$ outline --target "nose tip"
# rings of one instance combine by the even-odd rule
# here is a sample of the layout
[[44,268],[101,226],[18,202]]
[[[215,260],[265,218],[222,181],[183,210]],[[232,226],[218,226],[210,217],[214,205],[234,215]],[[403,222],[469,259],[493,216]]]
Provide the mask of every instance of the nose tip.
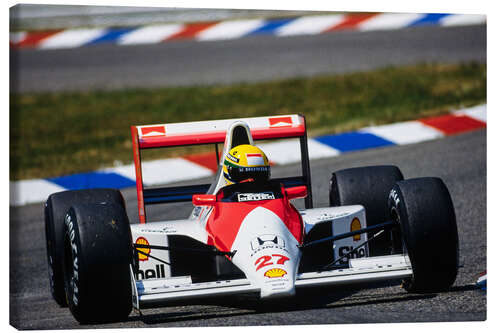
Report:
[[294,283],[289,283],[291,282],[285,283],[281,282],[279,288],[274,287],[271,285],[266,285],[262,286],[261,291],[261,298],[266,299],[278,298],[294,296],[295,294],[295,288]]

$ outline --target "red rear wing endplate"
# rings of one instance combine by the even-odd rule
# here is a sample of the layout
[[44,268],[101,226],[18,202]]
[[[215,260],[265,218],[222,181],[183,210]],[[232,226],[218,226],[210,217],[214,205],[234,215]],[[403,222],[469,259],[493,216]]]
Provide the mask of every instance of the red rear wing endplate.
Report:
[[249,127],[254,140],[260,140],[299,137],[301,142],[302,163],[303,175],[307,179],[306,183],[309,190],[308,206],[312,207],[312,203],[310,187],[310,178],[309,161],[307,147],[307,136],[305,118],[301,115],[286,115],[282,116],[244,118],[221,120],[163,124],[139,126],[131,126],[137,193],[140,223],[146,223],[143,181],[140,150],[145,149],[191,145],[224,143],[227,130],[235,121],[245,121]]

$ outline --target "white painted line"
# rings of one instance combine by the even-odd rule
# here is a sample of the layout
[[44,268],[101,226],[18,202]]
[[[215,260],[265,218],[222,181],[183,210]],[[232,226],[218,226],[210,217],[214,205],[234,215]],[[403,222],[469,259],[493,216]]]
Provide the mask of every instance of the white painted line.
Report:
[[456,111],[453,112],[454,114],[459,115],[466,115],[472,118],[486,123],[487,121],[486,103],[482,105],[480,105],[473,107]]
[[466,14],[459,14],[455,15],[452,15],[445,17],[440,20],[440,25],[445,26],[455,26],[472,25],[485,24],[486,22],[486,15]]
[[417,121],[411,121],[386,125],[369,127],[361,129],[359,132],[370,133],[383,138],[396,144],[401,145],[436,139],[444,136],[441,132],[425,125]]
[[11,33],[10,34],[10,42],[13,44],[17,44],[23,41],[26,37],[27,33],[25,32],[13,32]]
[[81,46],[103,35],[107,30],[105,29],[69,29],[56,34],[41,41],[37,48],[44,49],[69,48]]
[[262,25],[264,21],[260,19],[254,19],[250,20],[231,21],[221,22],[213,26],[198,33],[195,39],[200,41],[219,40],[232,39],[239,38],[254,30],[258,28]]
[[[284,140],[277,142],[258,144],[258,145],[268,157],[272,163],[280,165],[292,163],[300,162],[301,158],[300,151],[300,143],[298,139],[293,139],[289,140]],[[336,156],[341,153],[337,150],[321,143],[313,139],[308,139],[309,159],[316,159]]]
[[319,34],[327,29],[340,23],[344,20],[345,16],[338,14],[328,15],[308,16],[299,18],[281,27],[276,31],[276,35],[281,36],[303,35],[308,34]]
[[[163,184],[180,181],[207,177],[213,175],[213,171],[209,169],[182,158],[173,158],[169,159],[142,162],[143,185],[148,186]],[[105,169],[105,171],[118,173],[122,176],[130,179],[136,181],[134,164]]]
[[311,159],[317,159],[331,157],[336,156],[341,154],[341,152],[340,151],[329,146],[319,142],[313,139],[308,139],[308,143],[309,157]]
[[136,181],[135,168],[134,164],[126,164],[128,165],[124,165],[103,169],[104,170],[99,170],[97,171],[105,172],[109,172],[109,173],[113,172],[118,174],[133,181]]
[[32,179],[33,180],[10,181],[10,205],[15,206],[23,205],[31,203],[43,202],[47,199],[50,194],[66,190],[66,189],[48,181],[40,179]]
[[180,24],[166,24],[164,25],[148,26],[140,28],[124,35],[120,37],[117,43],[122,45],[143,44],[158,43],[173,35],[177,33],[183,29],[184,25]]
[[298,140],[292,139],[290,140],[285,140],[277,142],[258,144],[256,145],[263,150],[266,155],[273,164],[283,164],[294,163],[300,161],[300,145]]
[[424,14],[406,13],[398,14],[400,13],[383,13],[358,24],[358,30],[362,31],[375,30],[384,30],[397,29],[405,27],[424,16]]

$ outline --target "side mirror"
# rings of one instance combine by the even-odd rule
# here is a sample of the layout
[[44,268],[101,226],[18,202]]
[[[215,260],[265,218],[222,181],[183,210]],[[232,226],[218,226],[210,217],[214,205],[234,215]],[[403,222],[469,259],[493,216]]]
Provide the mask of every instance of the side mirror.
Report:
[[192,196],[192,201],[193,205],[198,206],[214,206],[216,202],[216,196],[211,194],[196,194]]
[[290,199],[304,198],[308,195],[307,188],[306,186],[297,186],[295,187],[286,188],[285,190],[286,196]]

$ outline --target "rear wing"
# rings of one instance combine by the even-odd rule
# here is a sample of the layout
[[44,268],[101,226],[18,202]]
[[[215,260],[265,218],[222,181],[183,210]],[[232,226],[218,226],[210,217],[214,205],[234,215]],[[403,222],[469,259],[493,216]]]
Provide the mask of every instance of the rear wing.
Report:
[[[298,138],[300,142],[302,169],[302,175],[297,177],[289,177],[277,179],[287,187],[305,185],[308,189],[308,195],[305,199],[305,208],[312,208],[312,197],[305,117],[301,115],[286,115],[284,116],[260,117],[178,123],[137,126],[131,126],[138,203],[140,223],[146,223],[146,205],[164,203],[188,201],[192,200],[192,195],[196,194],[205,193],[209,190],[210,184],[145,189],[143,185],[141,158],[141,150],[147,149],[206,144],[214,144],[216,157],[219,163],[218,144],[226,143],[226,134],[231,125],[239,120],[248,124],[253,140],[264,140],[290,138]],[[229,148],[224,146],[223,154]]]

